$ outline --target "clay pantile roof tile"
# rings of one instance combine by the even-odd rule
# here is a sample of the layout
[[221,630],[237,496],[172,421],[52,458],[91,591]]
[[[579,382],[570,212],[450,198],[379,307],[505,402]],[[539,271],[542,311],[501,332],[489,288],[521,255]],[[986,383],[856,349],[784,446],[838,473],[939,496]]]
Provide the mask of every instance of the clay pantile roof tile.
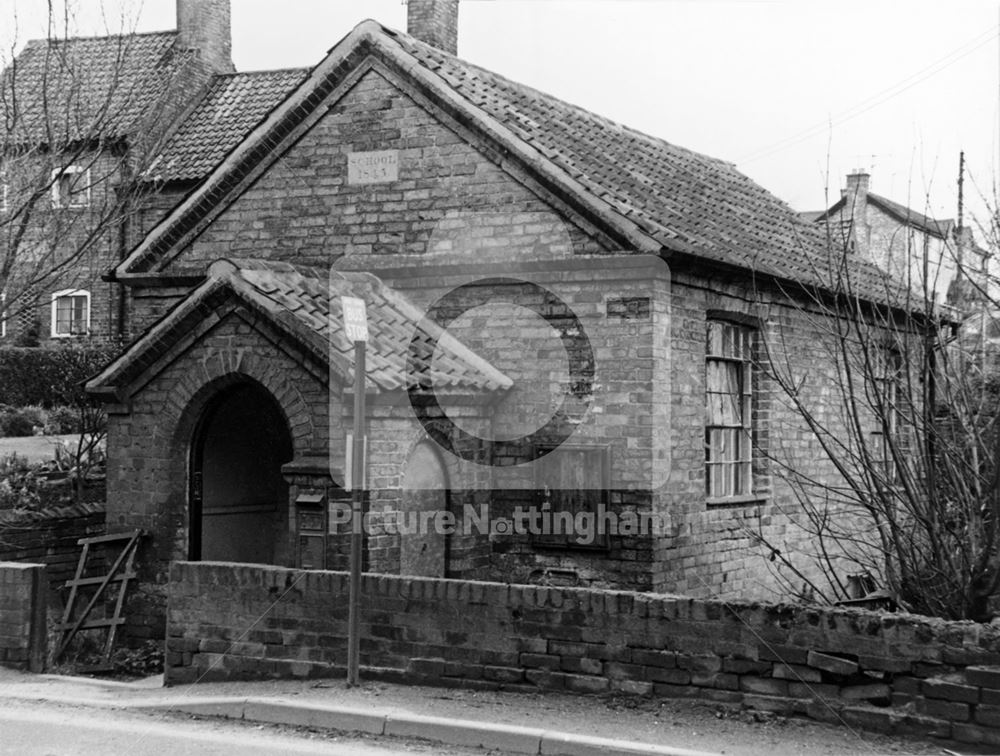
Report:
[[18,143],[63,144],[81,140],[122,138],[131,135],[157,107],[188,54],[175,52],[176,31],[151,33],[29,41],[3,73],[0,88],[7,107],[16,118],[5,138]]
[[170,137],[145,174],[147,180],[177,181],[198,180],[208,173],[246,134],[301,82],[308,69],[280,70],[225,74],[214,77],[203,97]]
[[257,260],[219,260],[211,266],[207,280],[141,337],[124,353],[87,384],[88,390],[102,394],[127,386],[137,371],[155,362],[209,312],[218,312],[220,296],[236,296],[242,303],[263,314],[348,386],[353,379],[354,350],[342,327],[341,295],[359,297],[366,301],[370,337],[366,355],[367,390],[376,392],[432,386],[436,390],[480,393],[507,390],[512,384],[510,379],[427,318],[415,304],[368,272],[329,272],[281,262]]

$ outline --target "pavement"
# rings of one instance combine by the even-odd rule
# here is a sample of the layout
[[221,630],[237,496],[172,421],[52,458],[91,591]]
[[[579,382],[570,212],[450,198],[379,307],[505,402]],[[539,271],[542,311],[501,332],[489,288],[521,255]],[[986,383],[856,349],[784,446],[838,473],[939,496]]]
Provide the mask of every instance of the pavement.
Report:
[[475,747],[506,753],[576,756],[712,756],[710,752],[635,740],[627,720],[616,716],[599,724],[605,736],[597,735],[594,726],[584,726],[589,716],[570,716],[561,720],[569,725],[565,731],[542,725],[555,719],[551,706],[542,706],[535,700],[521,701],[521,705],[500,705],[503,694],[445,690],[369,682],[352,688],[338,681],[274,681],[247,683],[212,683],[164,689],[161,676],[128,683],[92,678],[29,674],[0,668],[0,699],[34,701],[78,707],[141,710],[204,717],[218,717],[253,722],[423,740],[450,746]]
[[[459,748],[484,748],[492,755],[518,753],[573,756],[650,755],[701,756],[736,753],[745,756],[880,754],[955,754],[947,742],[904,736],[889,736],[855,730],[845,724],[834,725],[695,700],[647,698],[621,695],[590,696],[570,694],[426,687],[375,679],[377,671],[362,669],[362,685],[348,688],[342,679],[211,682],[164,688],[161,675],[133,682],[53,675],[33,675],[0,667],[0,702],[41,702],[56,706],[116,709],[162,715],[213,718],[301,727],[332,733],[363,733],[362,737],[416,739]],[[984,752],[964,747],[962,753]]]

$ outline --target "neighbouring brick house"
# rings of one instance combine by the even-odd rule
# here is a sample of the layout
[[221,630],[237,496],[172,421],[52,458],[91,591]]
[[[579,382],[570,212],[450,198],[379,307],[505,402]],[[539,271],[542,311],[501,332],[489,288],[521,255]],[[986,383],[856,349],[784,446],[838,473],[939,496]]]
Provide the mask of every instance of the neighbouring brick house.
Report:
[[802,213],[804,219],[821,225],[831,236],[833,242],[874,263],[889,275],[907,282],[916,292],[923,292],[925,284],[930,298],[936,303],[967,310],[981,299],[979,289],[985,290],[985,252],[977,245],[968,226],[960,226],[952,219],[936,219],[870,191],[870,174],[857,171],[848,175],[839,200],[824,211]]
[[[463,61],[453,55],[457,0],[409,0],[410,36],[366,20],[308,71],[219,76],[156,158],[149,180],[191,189],[109,275],[127,291],[131,347],[87,386],[109,405],[108,523],[112,529],[143,527],[152,534],[141,563],[147,592],[133,604],[133,634],[162,633],[162,587],[170,560],[216,558],[327,568],[345,568],[345,433],[351,428],[353,359],[342,329],[341,294],[366,300],[372,328],[366,384],[371,528],[366,535],[366,568],[371,571],[521,582],[552,582],[729,597],[766,595],[774,584],[749,532],[757,528],[795,547],[794,498],[772,475],[769,458],[780,451],[786,464],[830,476],[804,430],[754,365],[761,336],[777,334],[787,360],[807,368],[818,398],[835,377],[818,346],[821,329],[800,304],[833,291],[844,270],[829,255],[821,233],[729,164],[634,131]],[[483,530],[449,534],[393,531],[392,516],[414,512],[461,514],[465,506],[486,507],[490,518],[510,518],[525,504],[562,513],[657,518],[657,532],[620,531],[593,539]],[[886,291],[878,269],[858,258],[848,264],[855,294],[880,302]]]
[[0,134],[0,282],[0,312],[6,313],[0,328],[0,345],[62,342],[80,338],[115,339],[127,336],[126,305],[121,288],[102,279],[157,218],[182,195],[185,187],[168,184],[153,186],[143,180],[151,157],[159,153],[169,132],[207,91],[214,92],[231,71],[228,0],[177,0],[177,31],[92,37],[53,38],[29,41],[2,74],[4,129]]

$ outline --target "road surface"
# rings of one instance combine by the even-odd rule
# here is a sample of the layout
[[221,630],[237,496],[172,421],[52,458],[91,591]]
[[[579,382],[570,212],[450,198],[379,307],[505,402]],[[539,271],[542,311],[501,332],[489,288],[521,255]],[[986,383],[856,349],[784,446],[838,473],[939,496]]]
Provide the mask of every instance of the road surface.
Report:
[[0,754],[14,756],[83,756],[93,754],[108,756],[119,754],[151,756],[230,756],[272,756],[276,754],[322,754],[326,756],[394,756],[400,754],[416,754],[456,756],[481,756],[486,752],[476,749],[450,748],[426,743],[387,738],[373,739],[222,721],[198,721],[158,714],[102,709],[86,709],[39,703],[24,704],[6,700],[0,710]]

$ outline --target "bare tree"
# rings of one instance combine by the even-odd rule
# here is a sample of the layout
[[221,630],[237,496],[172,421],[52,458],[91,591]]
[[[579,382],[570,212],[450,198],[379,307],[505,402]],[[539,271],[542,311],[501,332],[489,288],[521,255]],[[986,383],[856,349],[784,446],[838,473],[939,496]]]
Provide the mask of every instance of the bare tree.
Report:
[[[964,313],[942,306],[934,294],[935,274],[925,248],[907,248],[923,274],[904,282],[854,260],[852,226],[848,223],[825,226],[826,279],[821,290],[788,292],[789,310],[761,334],[759,371],[792,421],[769,430],[773,445],[763,453],[775,474],[794,494],[785,513],[809,536],[792,546],[759,527],[752,532],[787,592],[801,599],[831,603],[854,598],[877,584],[905,609],[946,618],[985,621],[991,617],[991,599],[1000,585],[1000,377],[984,355],[981,340],[965,338],[961,321],[971,313],[980,320],[992,309],[983,270],[964,267],[955,247],[957,236],[948,241],[971,309]],[[790,441],[805,433],[820,450],[827,473],[815,474],[816,467],[799,465]],[[802,344],[789,341],[798,328],[820,336],[811,341],[812,359],[802,361]]]
[[63,285],[70,290],[80,281],[99,281],[99,276],[118,261],[132,233],[130,225],[142,203],[142,184],[134,180],[147,166],[165,130],[180,111],[199,74],[188,51],[175,49],[173,34],[136,34],[130,20],[123,14],[114,33],[101,37],[71,37],[74,20],[68,1],[59,6],[48,4],[48,37],[23,44],[17,39],[2,54],[3,73],[0,78],[0,290],[4,293],[4,316],[10,321],[21,315],[32,315],[38,293]]

